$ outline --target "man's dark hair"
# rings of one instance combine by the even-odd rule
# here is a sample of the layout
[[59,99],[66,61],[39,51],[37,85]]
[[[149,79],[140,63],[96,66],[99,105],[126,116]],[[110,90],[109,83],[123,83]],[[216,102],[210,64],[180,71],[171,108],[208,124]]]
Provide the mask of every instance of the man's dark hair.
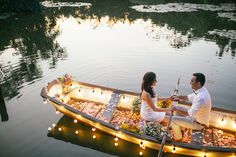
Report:
[[201,86],[204,86],[205,82],[205,75],[201,73],[195,73],[192,75],[196,77],[196,81],[199,82],[200,82]]

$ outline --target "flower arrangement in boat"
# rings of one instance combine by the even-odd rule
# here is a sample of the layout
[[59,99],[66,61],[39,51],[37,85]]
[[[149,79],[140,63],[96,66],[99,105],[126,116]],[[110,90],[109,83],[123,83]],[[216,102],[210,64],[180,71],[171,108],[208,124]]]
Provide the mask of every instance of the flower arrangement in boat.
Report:
[[165,100],[158,101],[156,105],[158,106],[156,107],[163,108],[167,108],[171,107],[171,105],[172,101],[169,99],[167,100],[163,101]]
[[70,75],[66,74],[62,77],[58,79],[60,80],[59,81],[61,82],[62,90],[62,92],[65,94],[69,93],[71,91],[72,81],[72,77]]
[[146,123],[143,128],[142,132],[147,135],[152,137],[157,138],[161,136],[162,128],[162,127],[159,123],[154,121],[149,121],[151,122],[146,122]]
[[127,116],[131,118],[126,118],[126,119],[120,126],[120,128],[130,131],[134,133],[140,133],[140,129],[139,125],[140,115],[136,113],[134,113],[132,114],[131,112],[132,116]]

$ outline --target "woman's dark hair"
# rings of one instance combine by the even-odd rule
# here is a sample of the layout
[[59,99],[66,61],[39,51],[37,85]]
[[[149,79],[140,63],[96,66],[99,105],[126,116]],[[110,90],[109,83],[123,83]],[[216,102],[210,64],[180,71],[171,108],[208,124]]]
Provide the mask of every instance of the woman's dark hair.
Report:
[[199,82],[200,82],[201,86],[204,86],[205,82],[205,75],[201,73],[195,73],[192,75],[196,77],[196,81]]
[[155,94],[152,88],[152,85],[155,80],[156,82],[156,74],[152,72],[147,72],[143,77],[143,81],[141,87],[142,92],[144,90],[150,94],[153,99],[155,96]]

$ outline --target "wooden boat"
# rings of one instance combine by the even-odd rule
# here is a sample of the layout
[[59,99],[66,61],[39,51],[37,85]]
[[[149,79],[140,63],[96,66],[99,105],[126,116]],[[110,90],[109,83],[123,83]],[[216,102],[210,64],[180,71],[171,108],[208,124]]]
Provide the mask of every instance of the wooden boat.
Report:
[[[153,137],[142,132],[140,132],[148,122],[141,120],[138,112],[135,112],[134,104],[138,99],[139,93],[132,92],[121,90],[75,81],[70,82],[70,84],[64,85],[57,79],[48,84],[42,89],[41,94],[45,102],[48,102],[54,106],[57,112],[60,112],[71,117],[76,121],[80,121],[92,127],[92,131],[98,129],[114,136],[118,140],[119,138],[139,145],[142,149],[146,147],[159,150],[161,141],[160,137]],[[164,152],[169,152],[186,155],[204,157],[218,157],[216,156],[232,157],[236,157],[236,111],[225,110],[213,107],[211,112],[210,127],[206,128],[201,131],[197,131],[185,130],[184,137],[186,140],[182,142],[176,142],[168,141],[164,147]],[[187,103],[179,103],[178,105],[188,107],[191,105]],[[60,132],[64,128],[59,128]],[[92,138],[96,138],[95,134]],[[141,152],[139,155],[143,155]]]

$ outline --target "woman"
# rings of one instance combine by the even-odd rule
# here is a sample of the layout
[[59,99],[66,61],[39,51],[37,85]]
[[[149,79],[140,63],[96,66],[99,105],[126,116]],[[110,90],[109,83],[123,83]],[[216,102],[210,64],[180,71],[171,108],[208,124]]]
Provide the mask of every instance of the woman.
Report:
[[141,105],[141,109],[140,114],[143,119],[149,121],[154,121],[161,122],[165,124],[167,123],[169,118],[170,112],[172,109],[173,108],[165,109],[157,108],[155,104],[156,104],[157,100],[168,100],[168,98],[157,98],[157,95],[155,91],[155,87],[157,83],[156,77],[155,73],[151,72],[147,72],[144,76],[141,88],[142,92],[141,93],[141,98],[142,102]]

